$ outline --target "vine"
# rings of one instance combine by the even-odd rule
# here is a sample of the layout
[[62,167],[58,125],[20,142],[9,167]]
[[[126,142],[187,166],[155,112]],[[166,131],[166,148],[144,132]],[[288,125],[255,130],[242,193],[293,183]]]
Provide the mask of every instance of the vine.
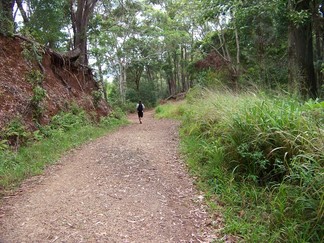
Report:
[[38,65],[41,70],[42,74],[45,75],[45,70],[41,62],[42,62],[43,55],[45,54],[45,51],[43,47],[38,43],[21,36],[15,35],[20,38],[21,38],[26,41],[22,45],[23,49],[22,54],[26,61],[30,64],[35,61],[36,61]]
[[26,80],[32,85],[33,95],[30,101],[30,105],[33,111],[33,118],[37,121],[39,121],[42,115],[43,111],[41,104],[46,95],[46,90],[42,86],[43,81],[45,76],[45,70],[41,62],[42,62],[43,56],[45,52],[44,48],[38,43],[25,37],[17,35],[16,36],[26,41],[22,45],[23,49],[22,54],[24,58],[31,67],[34,62],[38,62],[37,63],[41,71],[33,69],[27,74]]

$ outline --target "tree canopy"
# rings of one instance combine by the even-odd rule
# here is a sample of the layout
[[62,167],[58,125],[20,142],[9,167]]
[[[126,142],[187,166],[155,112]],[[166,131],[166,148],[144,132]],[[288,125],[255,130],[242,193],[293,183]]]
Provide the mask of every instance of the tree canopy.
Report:
[[286,1],[282,0],[263,0],[259,1],[235,0],[168,0],[164,1],[148,0],[104,0],[100,1],[94,0],[0,0],[0,32],[4,35],[11,35],[16,32],[27,33],[42,44],[60,51],[69,51],[80,49],[79,63],[92,66],[96,72],[98,80],[104,85],[109,77],[113,78],[121,102],[134,101],[144,96],[153,104],[157,99],[185,92],[194,85],[224,85],[235,90],[250,87],[260,86],[269,89],[278,88],[308,98],[323,97],[323,61],[324,57],[323,38],[324,34],[323,1],[317,0]]

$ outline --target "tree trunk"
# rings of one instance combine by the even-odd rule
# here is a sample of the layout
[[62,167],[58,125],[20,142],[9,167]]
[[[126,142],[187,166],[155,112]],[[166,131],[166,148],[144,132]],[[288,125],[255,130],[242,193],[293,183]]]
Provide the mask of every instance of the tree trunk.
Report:
[[188,88],[187,87],[185,71],[186,55],[186,50],[185,46],[181,46],[181,61],[180,59],[181,65],[181,79],[182,87],[181,91],[183,92],[187,91]]
[[170,53],[168,53],[168,59],[169,69],[167,74],[168,76],[169,94],[172,95],[176,94],[176,89],[177,85],[176,74],[175,75],[176,70],[174,70],[174,54],[172,58]]
[[[313,18],[315,37],[315,48],[314,52],[315,56],[316,69],[315,71],[317,83],[317,88],[318,86],[320,91],[320,87],[323,87],[324,83],[324,73],[322,72],[322,68],[324,57],[324,19],[317,11],[319,7],[320,6],[316,5],[315,6],[313,10]],[[322,1],[323,7],[324,9],[324,1]]]
[[179,84],[179,77],[178,73],[179,71],[178,65],[178,61],[177,50],[175,50],[173,51],[172,68],[173,77],[172,81],[173,80],[175,84],[175,90],[173,94],[176,94],[178,90]]
[[144,67],[139,65],[136,66],[132,68],[136,69],[134,71],[134,76],[136,88],[136,91],[140,92],[139,91],[140,86],[140,82],[144,69]]
[[[314,67],[312,33],[312,24],[310,20],[307,20],[305,23],[301,24],[290,23],[289,30],[289,47],[288,51],[289,57],[289,79],[290,87],[294,87],[297,85],[298,90],[304,98],[310,97],[312,98],[316,98],[318,94],[318,90],[317,85]],[[290,6],[291,10],[298,11],[310,11],[310,0],[302,0],[295,4],[294,1],[290,1]]]
[[121,98],[122,103],[125,103],[126,99],[126,70],[126,66],[124,65],[122,60],[119,60],[119,91]]
[[[79,59],[79,63],[86,65],[88,64],[87,52],[87,33],[90,17],[98,0],[70,0],[70,5],[72,25],[73,30],[74,34],[74,48],[80,48],[81,52]],[[74,12],[74,10],[76,6],[76,10]]]
[[234,65],[234,72],[233,83],[233,87],[236,92],[237,89],[237,81],[241,74],[240,65],[240,45],[238,31],[236,25],[235,27],[235,33],[236,51],[236,63]]
[[98,66],[97,64],[98,70],[99,80],[100,86],[101,86],[105,101],[108,103],[107,88],[107,86],[105,82],[104,81],[103,73],[102,71],[102,67],[99,62],[97,62]]
[[6,36],[11,35],[13,34],[14,30],[14,29],[13,8],[15,0],[0,0],[0,34],[2,34]]

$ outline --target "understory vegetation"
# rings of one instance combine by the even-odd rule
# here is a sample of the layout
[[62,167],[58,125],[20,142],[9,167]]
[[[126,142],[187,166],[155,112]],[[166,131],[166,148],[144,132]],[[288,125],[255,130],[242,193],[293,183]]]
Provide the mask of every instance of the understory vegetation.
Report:
[[311,100],[304,102],[296,98],[279,95],[273,96],[252,93],[238,94],[230,92],[214,92],[201,88],[194,88],[188,94],[185,102],[178,104],[168,104],[157,107],[156,112],[157,117],[176,117],[182,121],[181,132],[181,147],[191,171],[197,179],[200,189],[205,191],[208,204],[211,211],[222,211],[225,218],[225,225],[224,234],[232,234],[242,238],[245,242],[323,242],[324,184],[323,166],[324,162],[324,102]]
[[58,160],[64,152],[90,140],[104,135],[109,131],[128,122],[124,114],[116,109],[116,111],[111,113],[110,116],[102,118],[99,122],[95,122],[89,117],[85,111],[75,105],[71,105],[69,111],[61,112],[53,117],[50,124],[45,126],[39,125],[35,132],[29,132],[21,122],[19,118],[14,120],[6,127],[0,131],[0,196],[8,190],[10,190],[17,186],[25,179],[34,175],[41,174],[46,166]]

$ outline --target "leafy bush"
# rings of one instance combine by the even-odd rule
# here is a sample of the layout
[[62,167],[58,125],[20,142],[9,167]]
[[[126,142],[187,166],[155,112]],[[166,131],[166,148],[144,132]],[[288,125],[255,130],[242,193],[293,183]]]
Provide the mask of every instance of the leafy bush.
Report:
[[0,146],[2,149],[3,150],[9,147],[8,146],[8,145],[14,147],[18,148],[18,147],[26,144],[31,137],[31,135],[23,124],[20,118],[15,118],[5,127],[0,131],[0,140],[1,138]]
[[101,102],[102,96],[102,92],[98,90],[99,91],[92,91],[92,93],[93,103],[96,108],[98,107],[100,100]]
[[50,125],[52,129],[62,129],[63,131],[67,131],[80,126],[87,125],[89,122],[87,118],[86,119],[86,114],[83,110],[81,113],[75,114],[71,112],[67,112],[69,113],[62,112],[52,117],[51,125]]
[[101,121],[105,121],[108,120],[112,118],[119,119],[119,120],[126,119],[126,115],[125,114],[121,108],[118,107],[114,109],[109,115],[109,117],[101,119],[103,120]]

